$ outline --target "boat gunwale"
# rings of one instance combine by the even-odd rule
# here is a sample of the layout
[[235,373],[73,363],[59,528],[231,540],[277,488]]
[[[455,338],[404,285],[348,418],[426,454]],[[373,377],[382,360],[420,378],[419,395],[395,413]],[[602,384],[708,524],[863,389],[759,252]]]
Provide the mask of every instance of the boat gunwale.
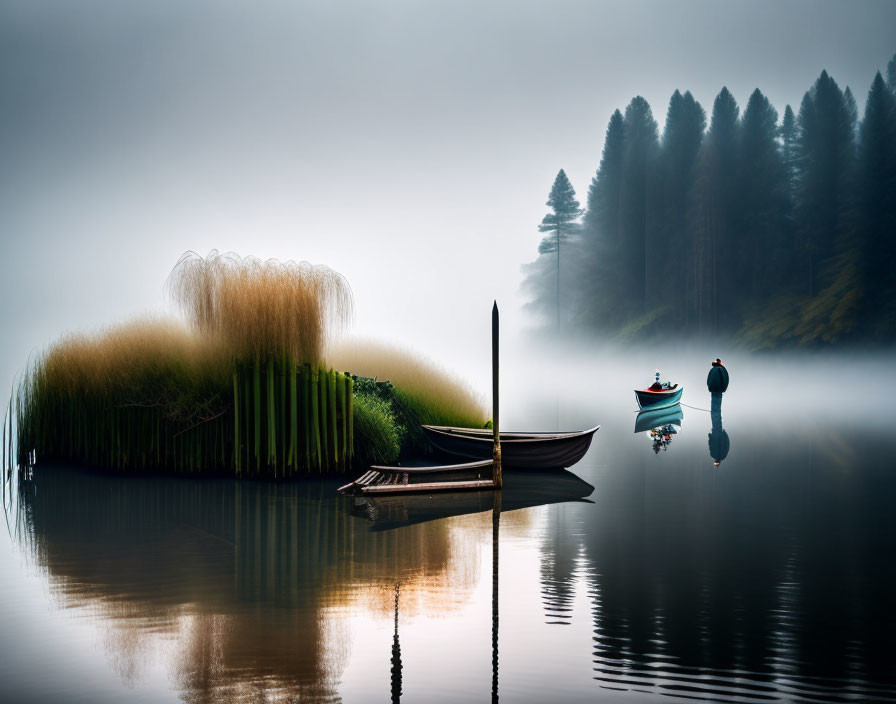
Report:
[[[520,433],[502,433],[501,444],[534,443],[573,439],[596,433],[602,427],[598,425],[590,429],[560,433],[534,433],[530,434]],[[492,442],[492,432],[451,426],[443,426],[421,425],[423,429],[448,437],[458,437],[473,441]],[[512,437],[516,435],[522,437]]]
[[449,465],[413,467],[389,466],[371,465],[369,470],[390,473],[398,473],[421,474],[470,470],[475,469],[485,468],[493,465],[493,459],[486,459],[465,463]]
[[654,390],[649,388],[640,390],[635,388],[635,393],[646,393],[664,395],[668,395],[684,389],[676,383],[672,388],[666,389]]

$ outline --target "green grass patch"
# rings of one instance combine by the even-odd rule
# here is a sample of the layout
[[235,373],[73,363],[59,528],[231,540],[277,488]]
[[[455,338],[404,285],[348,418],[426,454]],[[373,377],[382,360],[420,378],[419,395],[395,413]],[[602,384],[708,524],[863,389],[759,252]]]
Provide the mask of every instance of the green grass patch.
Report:
[[355,461],[359,467],[363,468],[373,464],[386,464],[394,462],[398,457],[401,449],[402,429],[391,404],[387,399],[373,393],[363,391],[354,395],[354,421]]

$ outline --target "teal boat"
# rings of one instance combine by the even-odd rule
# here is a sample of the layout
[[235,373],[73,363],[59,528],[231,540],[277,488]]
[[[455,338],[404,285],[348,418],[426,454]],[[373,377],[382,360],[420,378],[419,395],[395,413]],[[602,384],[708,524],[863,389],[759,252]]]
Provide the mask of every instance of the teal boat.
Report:
[[[653,410],[672,407],[680,402],[683,390],[677,383],[667,388],[655,389],[652,387],[642,390],[636,390],[634,391],[639,407],[643,410],[648,409]],[[654,384],[653,386],[659,386],[658,384]]]

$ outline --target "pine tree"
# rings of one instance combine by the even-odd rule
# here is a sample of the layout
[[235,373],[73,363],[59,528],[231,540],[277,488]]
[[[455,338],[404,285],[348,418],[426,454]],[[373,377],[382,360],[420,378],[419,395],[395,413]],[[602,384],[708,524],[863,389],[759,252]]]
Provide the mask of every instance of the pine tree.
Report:
[[658,127],[647,102],[642,96],[636,96],[626,108],[624,122],[624,139],[622,173],[620,188],[620,249],[622,274],[627,307],[639,312],[645,310],[647,270],[649,265],[647,247],[650,229],[654,224],[655,206],[652,189],[658,144]]
[[887,85],[892,93],[896,96],[896,53],[889,62],[887,68]]
[[[735,291],[730,277],[725,276],[725,266],[732,266],[737,208],[736,180],[738,149],[738,106],[727,88],[723,88],[714,101],[710,128],[699,153],[696,180],[692,191],[689,218],[693,235],[689,264],[688,309],[689,322],[699,331],[719,331],[723,319],[722,314],[730,310],[734,302]],[[724,327],[731,328],[731,323],[726,316]]]
[[881,75],[877,73],[870,89],[861,126],[858,153],[857,225],[858,244],[861,248],[862,270],[868,296],[866,318],[872,335],[893,338],[896,325],[896,277],[893,266],[896,256],[896,100],[885,84]]
[[686,269],[691,240],[687,222],[688,198],[694,182],[696,161],[706,125],[706,113],[689,91],[682,95],[677,89],[670,99],[664,130],[657,171],[659,182],[657,193],[659,201],[658,237],[651,245],[660,255],[654,274],[647,280],[655,282],[655,289],[649,297],[655,302],[659,299],[672,304],[676,310],[683,310],[687,278]]
[[793,189],[797,155],[796,148],[796,122],[794,114],[790,105],[788,104],[785,109],[784,115],[779,130],[781,155],[787,178],[788,190]]
[[850,208],[852,172],[855,143],[853,137],[853,121],[848,101],[833,79],[824,70],[810,91],[804,96],[797,121],[797,173],[795,193],[795,220],[804,263],[802,272],[808,295],[814,296],[825,282],[821,264],[823,260],[833,255],[838,239],[848,225],[848,213]]
[[855,139],[857,135],[858,119],[858,109],[855,99],[849,86],[847,86],[844,91],[843,96],[846,107],[849,125],[851,133]]
[[736,249],[738,265],[731,272],[745,303],[766,299],[779,288],[789,269],[790,250],[786,226],[789,198],[787,171],[777,142],[777,112],[764,95],[757,88],[750,96],[741,121],[738,182],[738,210],[740,214]]
[[606,326],[621,322],[611,316],[618,311],[616,298],[620,289],[620,201],[622,165],[624,153],[624,121],[620,111],[616,110],[611,117],[607,127],[600,163],[589,189],[582,231],[583,242],[584,278],[580,283],[583,299],[580,304],[586,319],[594,326]]
[[549,233],[542,241],[539,246],[539,255],[556,253],[556,323],[560,326],[560,267],[561,245],[570,242],[577,234],[579,226],[576,222],[583,212],[579,203],[575,198],[575,191],[562,168],[557,174],[546,204],[552,209],[551,213],[546,214],[538,228],[540,232]]

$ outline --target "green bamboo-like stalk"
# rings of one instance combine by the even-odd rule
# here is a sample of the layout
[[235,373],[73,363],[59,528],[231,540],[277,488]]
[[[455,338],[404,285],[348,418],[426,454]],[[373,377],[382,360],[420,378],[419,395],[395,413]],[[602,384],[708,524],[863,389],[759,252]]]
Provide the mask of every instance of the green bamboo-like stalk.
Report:
[[276,441],[275,430],[276,426],[275,401],[275,381],[274,360],[271,356],[268,361],[267,388],[267,400],[268,446],[267,460],[269,467],[273,467],[275,478],[277,473],[276,462]]
[[285,477],[287,466],[287,462],[288,424],[289,416],[287,408],[287,360],[284,354],[281,359],[281,366],[279,371],[280,383],[280,403],[278,411],[278,421],[280,425],[280,463],[281,471]]
[[320,471],[321,467],[322,449],[322,440],[320,432],[320,398],[318,389],[319,385],[319,376],[316,370],[312,368],[309,372],[310,382],[309,396],[310,404],[310,412],[309,427],[312,443],[312,466],[315,471]]
[[220,427],[219,435],[220,443],[220,450],[221,454],[220,458],[221,468],[227,468],[228,464],[226,454],[226,436],[224,430],[225,426],[222,424]]
[[245,442],[245,467],[251,474],[252,439],[251,418],[251,403],[252,397],[251,393],[250,374],[247,366],[243,363],[242,370],[244,389],[243,395],[245,402],[244,414]]
[[290,431],[289,460],[291,466],[294,471],[298,471],[298,449],[297,445],[298,427],[298,408],[296,368],[296,363],[290,362],[290,416],[289,427]]
[[347,374],[346,383],[346,397],[347,419],[347,433],[348,437],[347,441],[349,465],[354,455],[353,438],[353,387],[354,381],[352,377]]
[[334,370],[330,369],[327,374],[328,384],[328,396],[330,449],[330,460],[333,469],[339,468],[338,429],[338,423],[336,397],[336,374]]
[[328,469],[332,471],[337,468],[338,464],[337,432],[338,422],[335,388],[335,375],[332,369],[327,371],[327,385],[328,425],[327,429],[329,454],[328,459]]
[[238,476],[240,473],[240,456],[239,399],[239,388],[238,367],[235,366],[233,374],[234,408],[234,468]]
[[302,407],[301,411],[302,421],[303,454],[304,456],[303,468],[305,472],[310,472],[312,467],[312,455],[313,451],[310,427],[311,416],[310,401],[310,375],[306,364],[301,367],[301,389]]
[[256,471],[260,471],[261,463],[261,392],[260,365],[260,360],[256,356],[253,370],[254,374],[254,419],[255,423],[254,427],[255,431],[255,459]]
[[320,400],[319,398],[320,408],[319,429],[321,440],[321,471],[326,471],[329,465],[331,456],[329,430],[329,422],[328,415],[330,411],[328,407],[328,380],[326,371],[322,366],[318,370],[318,377]]
[[338,454],[338,465],[341,469],[345,469],[346,445],[346,419],[345,396],[345,376],[340,372],[335,373],[335,390],[338,421],[337,432],[338,438],[337,442]]

